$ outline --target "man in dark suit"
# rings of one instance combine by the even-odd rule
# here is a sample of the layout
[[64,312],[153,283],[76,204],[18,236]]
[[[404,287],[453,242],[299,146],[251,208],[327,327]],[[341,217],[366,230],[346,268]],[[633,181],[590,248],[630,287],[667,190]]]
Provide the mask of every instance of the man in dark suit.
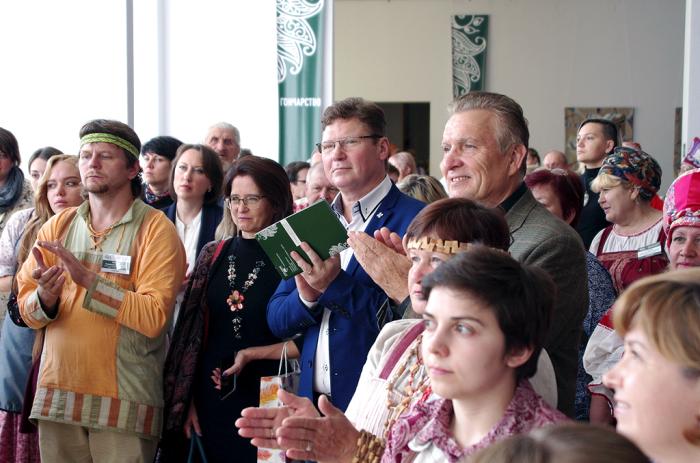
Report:
[[[353,394],[368,352],[383,324],[393,317],[388,297],[367,274],[354,258],[352,248],[323,262],[307,245],[301,244],[312,260],[308,264],[296,254],[292,254],[304,273],[281,283],[268,305],[268,324],[275,335],[285,338],[301,333],[301,376],[299,394],[316,400],[319,394],[327,394],[335,406],[345,410]],[[403,235],[408,225],[424,204],[401,193],[387,177],[385,167],[389,152],[389,142],[385,135],[384,113],[378,105],[359,98],[349,98],[326,108],[322,118],[322,142],[318,145],[327,177],[341,191],[331,205],[348,231],[363,231],[370,234],[382,227],[388,227]]]
[[443,157],[441,168],[451,197],[466,197],[489,207],[499,207],[504,210],[513,238],[509,251],[513,257],[524,263],[538,266],[549,273],[557,287],[557,296],[552,324],[545,347],[553,364],[557,380],[558,408],[573,417],[578,345],[583,320],[587,311],[588,293],[584,250],[580,238],[572,228],[551,214],[536,201],[523,182],[529,137],[529,131],[520,105],[505,95],[483,92],[471,92],[454,102],[449,119],[445,127],[442,144]]

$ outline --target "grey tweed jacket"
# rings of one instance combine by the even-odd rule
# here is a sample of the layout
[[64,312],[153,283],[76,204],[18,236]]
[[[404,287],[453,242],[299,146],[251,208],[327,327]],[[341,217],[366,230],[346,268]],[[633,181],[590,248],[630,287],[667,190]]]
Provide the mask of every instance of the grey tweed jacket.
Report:
[[535,200],[528,189],[524,194],[506,214],[513,241],[509,249],[512,256],[522,263],[539,267],[549,273],[557,288],[553,318],[549,334],[545,346],[553,364],[557,381],[558,399],[558,409],[573,418],[574,414],[574,404],[578,363],[577,359],[579,342],[582,330],[582,324],[588,308],[588,294],[585,252],[580,237],[572,227],[553,215]]

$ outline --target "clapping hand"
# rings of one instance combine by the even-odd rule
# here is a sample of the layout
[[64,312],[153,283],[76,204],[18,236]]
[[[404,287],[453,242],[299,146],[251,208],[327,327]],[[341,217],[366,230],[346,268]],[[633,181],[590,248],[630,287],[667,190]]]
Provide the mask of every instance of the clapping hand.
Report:
[[238,429],[238,433],[243,437],[252,438],[252,445],[263,448],[280,448],[277,442],[277,435],[278,429],[286,418],[291,417],[313,418],[320,416],[309,399],[279,389],[277,396],[285,406],[273,408],[250,407],[243,410],[241,418],[236,420],[235,425]]
[[46,308],[53,309],[57,304],[65,279],[63,273],[63,269],[59,266],[55,266],[47,267],[44,261],[42,253],[34,246],[32,253],[37,263],[37,267],[32,272],[31,276],[37,283],[38,287],[37,291],[40,300]]
[[[349,232],[348,242],[353,249],[354,255],[358,262],[377,285],[393,300],[400,304],[409,294],[407,286],[408,274],[411,265],[410,261],[405,255],[401,241],[397,234],[389,231],[386,227],[376,231],[374,238],[363,232]],[[400,246],[401,254],[395,250],[396,246]]]
[[[69,251],[57,241],[37,241],[37,245],[55,255],[60,261],[62,266],[70,275],[72,280],[78,285],[87,289],[91,287],[97,277],[97,275],[81,264],[81,262]],[[34,254],[35,258],[39,250]]]

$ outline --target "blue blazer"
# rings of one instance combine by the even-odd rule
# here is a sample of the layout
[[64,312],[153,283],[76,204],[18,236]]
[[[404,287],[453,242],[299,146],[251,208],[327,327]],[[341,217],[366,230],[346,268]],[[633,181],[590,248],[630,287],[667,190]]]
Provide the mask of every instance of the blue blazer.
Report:
[[[391,320],[392,314],[387,296],[371,279],[353,256],[345,270],[341,272],[321,296],[316,307],[309,309],[301,301],[293,278],[281,282],[268,304],[267,317],[270,330],[279,338],[289,338],[297,334],[303,335],[296,343],[301,345],[301,372],[299,395],[313,399],[313,377],[315,354],[324,307],[331,311],[329,323],[329,348],[330,358],[331,400],[334,405],[342,410],[346,409],[354,392],[369,351],[384,322]],[[402,236],[409,224],[426,204],[404,195],[393,184],[388,194],[381,202],[365,231],[369,234],[382,227],[386,227]]]
[[[214,240],[215,231],[222,219],[223,215],[223,208],[215,202],[211,204],[204,204],[202,208],[202,216],[200,230],[196,250],[196,256],[198,256],[202,248],[209,242]],[[175,202],[162,210],[173,223],[176,224],[176,202]]]

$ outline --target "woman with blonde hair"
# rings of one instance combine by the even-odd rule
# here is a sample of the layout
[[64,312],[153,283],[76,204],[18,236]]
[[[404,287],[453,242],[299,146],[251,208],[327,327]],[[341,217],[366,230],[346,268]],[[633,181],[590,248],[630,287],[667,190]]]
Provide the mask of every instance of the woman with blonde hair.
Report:
[[590,249],[611,274],[616,291],[619,293],[636,280],[665,270],[668,263],[663,247],[666,237],[662,221],[661,211],[652,207],[651,202],[659,189],[661,182],[662,171],[657,161],[647,153],[629,147],[619,147],[605,158],[597,176],[591,185],[593,191],[599,194],[598,201],[605,214],[606,219],[613,224],[598,232],[592,241]]
[[613,322],[615,329],[624,339],[624,353],[621,360],[603,378],[605,385],[614,390],[615,414],[618,432],[633,440],[654,462],[661,463],[700,461],[700,268],[670,272],[641,280],[629,288],[618,300],[613,311]]
[[481,451],[467,463],[595,463],[599,462],[614,463],[647,463],[648,459],[635,444],[609,427],[571,423],[535,429],[527,434],[512,436]]
[[398,189],[405,194],[428,204],[441,199],[447,198],[448,196],[444,188],[437,179],[428,175],[423,175],[411,174],[402,179],[397,185]]
[[[672,271],[687,268],[700,267],[700,198],[696,192],[700,190],[700,168],[686,173],[675,179],[666,193],[663,210],[663,224],[669,263],[668,269]],[[602,385],[602,375],[618,362],[623,352],[623,341],[612,325],[612,310],[609,310],[600,321],[591,336],[584,355],[583,365],[593,378],[588,388],[593,393],[592,403],[601,403],[599,416],[604,417],[603,421],[610,421],[612,417],[612,391]]]
[[[14,275],[28,256],[33,246],[40,228],[55,214],[67,208],[80,205],[83,201],[80,174],[77,166],[78,160],[76,156],[56,155],[49,159],[44,173],[40,179],[34,197],[35,207],[16,212],[9,220],[0,239],[0,285],[12,290],[16,294],[17,289],[14,280]],[[3,323],[0,344],[0,461],[27,462],[39,461],[38,439],[36,433],[21,433],[20,428],[23,403],[23,392],[32,366],[32,360],[37,360],[39,352],[33,352],[33,345],[38,351],[41,347],[41,340],[35,342],[36,332],[24,325],[18,311],[10,310],[10,317]]]

